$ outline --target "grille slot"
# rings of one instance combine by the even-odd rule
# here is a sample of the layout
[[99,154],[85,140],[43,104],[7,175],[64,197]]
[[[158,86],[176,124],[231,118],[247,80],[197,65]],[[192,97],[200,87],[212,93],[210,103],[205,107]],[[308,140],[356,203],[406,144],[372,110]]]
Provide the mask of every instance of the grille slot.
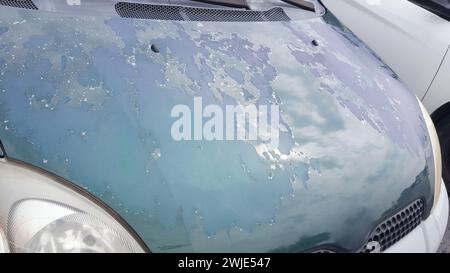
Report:
[[160,5],[136,3],[124,2],[119,2],[115,4],[115,9],[119,16],[126,18],[153,19],[160,20],[191,21],[210,21],[233,22],[253,22],[276,21],[289,21],[291,20],[281,7],[276,7],[266,11],[257,11],[238,9],[222,9],[202,8],[171,5]]
[[367,253],[372,251],[368,249],[368,244],[371,242],[378,242],[381,248],[382,252],[400,240],[408,234],[414,229],[421,223],[424,210],[424,204],[422,200],[418,199],[399,212],[392,216],[387,219],[378,225],[372,233],[364,246],[360,252]]
[[30,0],[0,0],[0,5],[13,7],[20,8],[37,10],[38,9],[36,5]]
[[0,139],[0,158],[4,158],[6,156],[6,152],[2,143]]

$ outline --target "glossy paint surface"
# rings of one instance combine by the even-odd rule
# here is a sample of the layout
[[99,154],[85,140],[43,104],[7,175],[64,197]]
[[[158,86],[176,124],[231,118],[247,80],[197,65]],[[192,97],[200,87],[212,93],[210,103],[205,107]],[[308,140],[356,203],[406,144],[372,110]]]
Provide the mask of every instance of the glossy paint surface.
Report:
[[[374,226],[393,211],[418,198],[424,198],[427,205],[431,205],[434,179],[430,142],[416,99],[371,52],[349,33],[318,18],[300,21],[259,23],[179,22],[123,19],[115,17],[95,17],[20,10],[2,7],[0,14],[0,136],[8,155],[50,171],[84,187],[110,205],[130,223],[154,252],[176,252],[181,251],[212,252],[298,252],[326,245],[343,250],[358,250]],[[282,130],[278,149],[268,150],[263,143],[247,141],[174,141],[169,132],[174,121],[170,114],[174,104],[192,105],[194,96],[202,96],[204,104],[233,105],[280,105]],[[158,47],[159,53],[151,51],[152,43]]]

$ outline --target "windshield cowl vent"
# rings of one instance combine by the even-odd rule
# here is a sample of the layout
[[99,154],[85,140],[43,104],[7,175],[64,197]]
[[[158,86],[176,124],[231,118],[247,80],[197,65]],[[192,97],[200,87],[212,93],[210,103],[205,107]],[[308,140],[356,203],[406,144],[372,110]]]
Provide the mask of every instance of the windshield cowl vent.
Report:
[[189,0],[192,1],[197,2],[223,6],[233,8],[250,9],[250,8],[246,0]]
[[245,10],[244,9],[210,8],[193,7],[174,5],[164,5],[148,4],[125,2],[119,2],[115,4],[115,9],[120,17],[129,18],[164,20],[185,21],[209,21],[232,22],[254,22],[277,21],[289,21],[291,20],[281,7],[275,7],[265,11]]
[[37,10],[38,9],[36,5],[30,0],[0,0],[0,5],[12,7],[20,8]]

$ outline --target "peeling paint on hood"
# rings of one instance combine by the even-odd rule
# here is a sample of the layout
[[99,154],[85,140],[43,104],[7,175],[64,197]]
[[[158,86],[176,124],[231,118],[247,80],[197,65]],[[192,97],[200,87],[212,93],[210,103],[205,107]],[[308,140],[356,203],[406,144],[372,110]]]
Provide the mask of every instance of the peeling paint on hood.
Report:
[[[357,250],[384,214],[420,197],[431,203],[434,179],[430,141],[416,100],[390,70],[350,33],[319,18],[299,21],[258,23],[182,22],[142,20],[72,15],[0,8],[0,137],[9,156],[51,171],[85,188],[119,212],[135,229],[154,252],[193,251],[199,252],[300,251],[323,245],[332,245],[344,250]],[[170,137],[171,109],[176,104],[192,105],[194,96],[202,96],[204,103],[221,105],[256,105],[275,104],[280,106],[282,127],[278,149],[270,150],[261,143],[248,141],[175,141]],[[151,44],[157,45],[160,53],[152,51]]]

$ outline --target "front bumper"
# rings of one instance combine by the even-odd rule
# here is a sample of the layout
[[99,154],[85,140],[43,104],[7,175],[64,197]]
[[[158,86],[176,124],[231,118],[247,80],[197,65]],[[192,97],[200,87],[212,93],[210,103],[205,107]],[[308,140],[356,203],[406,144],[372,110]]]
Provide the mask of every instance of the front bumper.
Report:
[[449,204],[446,189],[444,184],[442,181],[440,196],[438,202],[431,212],[430,216],[411,232],[401,240],[386,250],[385,253],[425,253],[436,252],[438,249],[446,230],[449,213]]

